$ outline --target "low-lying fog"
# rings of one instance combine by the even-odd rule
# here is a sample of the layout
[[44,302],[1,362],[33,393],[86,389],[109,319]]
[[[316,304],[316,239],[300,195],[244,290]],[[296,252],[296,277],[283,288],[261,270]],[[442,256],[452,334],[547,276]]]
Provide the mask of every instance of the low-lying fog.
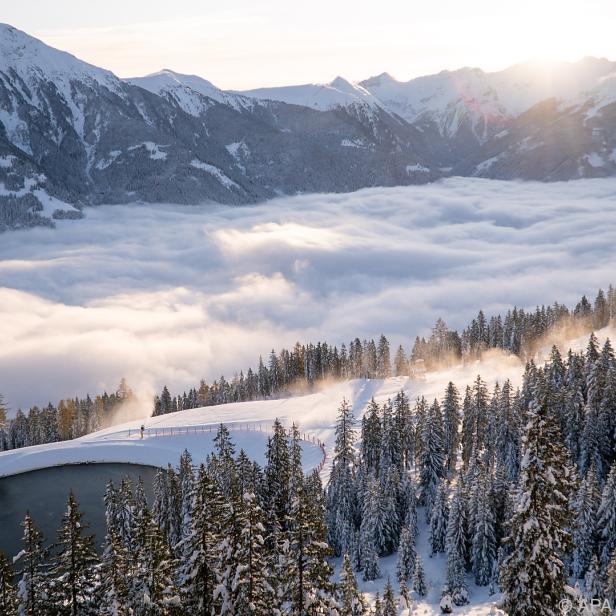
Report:
[[279,199],[254,207],[108,206],[88,209],[85,220],[60,222],[56,230],[37,229],[0,235],[0,389],[12,409],[115,387],[123,375],[137,391],[155,391],[167,382],[174,391],[254,364],[259,355],[301,341],[325,340],[338,344],[354,337],[373,337],[385,332],[393,346],[403,342],[408,350],[416,334],[425,334],[439,315],[452,327],[463,327],[481,307],[489,314],[515,304],[526,307],[557,301],[572,305],[582,293],[592,294],[616,279],[616,179],[545,184],[453,179],[423,187],[366,189],[352,194],[302,196]]

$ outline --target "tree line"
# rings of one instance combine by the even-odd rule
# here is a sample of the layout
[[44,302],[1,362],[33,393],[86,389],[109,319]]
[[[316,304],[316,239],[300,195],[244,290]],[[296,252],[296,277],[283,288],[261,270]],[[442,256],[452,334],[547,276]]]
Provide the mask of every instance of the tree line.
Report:
[[378,340],[356,338],[347,345],[336,346],[321,342],[304,345],[297,343],[291,350],[283,349],[277,353],[273,349],[267,358],[260,357],[255,367],[238,373],[229,379],[223,376],[209,384],[204,380],[187,392],[172,395],[166,384],[154,400],[153,415],[157,415],[206,406],[287,396],[299,390],[309,389],[319,382],[363,378],[386,378],[392,376],[414,376],[439,367],[477,358],[488,349],[500,349],[528,359],[537,343],[547,334],[559,328],[574,328],[584,333],[603,328],[616,316],[616,290],[610,285],[608,291],[599,290],[592,304],[584,295],[572,310],[559,303],[529,311],[513,307],[503,316],[495,315],[488,318],[482,310],[461,333],[450,329],[442,319],[437,320],[428,338],[417,337],[409,353],[401,345],[392,353],[389,342],[383,334]]
[[366,581],[380,578],[379,558],[397,552],[397,575],[401,599],[409,606],[413,595],[425,596],[428,584],[417,546],[418,532],[426,532],[431,555],[445,553],[447,564],[442,592],[444,612],[469,603],[469,576],[477,585],[489,587],[490,594],[503,593],[502,606],[510,616],[559,613],[559,601],[568,596],[573,600],[607,599],[616,607],[616,361],[609,340],[600,348],[592,334],[585,352],[561,356],[555,346],[544,368],[528,363],[521,388],[515,390],[507,380],[490,392],[480,376],[461,395],[451,382],[440,402],[418,399],[412,410],[403,391],[381,407],[372,400],[364,413],[358,439],[352,410],[346,403],[339,409],[333,465],[326,495],[326,515],[330,544],[336,555],[344,555]]
[[26,414],[19,408],[13,418],[7,418],[7,409],[2,396],[0,394],[0,451],[78,438],[102,428],[117,408],[133,399],[133,393],[125,379],[122,379],[115,393],[96,395],[93,399],[89,394],[84,398],[61,400],[56,406],[50,403],[42,408],[32,406]]

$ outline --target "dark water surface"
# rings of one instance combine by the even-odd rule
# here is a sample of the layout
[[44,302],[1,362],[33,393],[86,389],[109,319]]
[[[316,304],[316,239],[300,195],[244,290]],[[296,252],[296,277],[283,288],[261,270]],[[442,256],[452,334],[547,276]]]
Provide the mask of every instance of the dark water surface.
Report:
[[96,464],[69,465],[44,469],[0,479],[0,550],[11,558],[22,549],[21,540],[23,530],[21,526],[25,513],[29,510],[35,524],[43,534],[47,545],[54,542],[65,510],[69,492],[72,489],[84,514],[83,521],[89,523],[90,527],[87,532],[96,536],[96,546],[99,551],[105,536],[105,524],[103,499],[107,482],[111,479],[117,486],[126,475],[136,482],[140,476],[143,479],[147,496],[150,502],[152,485],[156,469],[152,467],[128,464],[104,463]]

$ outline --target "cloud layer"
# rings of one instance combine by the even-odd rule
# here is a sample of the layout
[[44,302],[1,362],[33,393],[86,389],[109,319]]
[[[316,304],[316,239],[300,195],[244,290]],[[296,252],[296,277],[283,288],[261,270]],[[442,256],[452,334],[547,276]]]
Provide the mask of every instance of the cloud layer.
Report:
[[556,300],[571,303],[616,279],[616,179],[552,184],[515,183],[453,178],[433,186],[367,189],[351,194],[311,195],[279,199],[253,207],[106,206],[88,210],[85,220],[60,222],[56,230],[39,229],[2,235],[0,257],[0,388],[13,408],[114,387],[123,375],[138,389],[154,391],[166,383],[177,389],[251,365],[259,354],[296,342],[323,339],[339,344],[355,336],[388,335],[393,343],[409,345],[416,334],[426,333],[438,315],[453,327],[462,327],[481,307],[491,313],[515,304],[527,307]]

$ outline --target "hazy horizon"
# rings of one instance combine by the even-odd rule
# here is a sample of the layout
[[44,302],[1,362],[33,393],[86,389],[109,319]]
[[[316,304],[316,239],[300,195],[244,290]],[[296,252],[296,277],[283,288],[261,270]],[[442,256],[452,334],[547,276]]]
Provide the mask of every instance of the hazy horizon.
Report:
[[[515,13],[501,4],[478,0],[462,5],[449,0],[438,6],[411,6],[396,0],[386,0],[376,13],[368,3],[340,2],[333,6],[318,0],[309,7],[289,7],[280,0],[271,0],[259,6],[240,0],[233,9],[216,6],[208,7],[192,0],[179,0],[170,16],[167,5],[157,0],[146,5],[141,0],[128,4],[110,0],[104,13],[70,0],[64,0],[51,4],[31,0],[4,8],[2,20],[53,46],[126,78],[146,75],[167,68],[180,73],[200,75],[222,88],[238,90],[304,83],[328,83],[338,74],[354,82],[387,72],[399,81],[471,65],[491,73],[531,59],[576,61],[586,56],[611,58],[615,55],[608,26],[616,20],[616,7],[605,0],[595,0],[582,6],[571,2],[517,3]],[[592,17],[597,13],[604,17],[598,21]]]

